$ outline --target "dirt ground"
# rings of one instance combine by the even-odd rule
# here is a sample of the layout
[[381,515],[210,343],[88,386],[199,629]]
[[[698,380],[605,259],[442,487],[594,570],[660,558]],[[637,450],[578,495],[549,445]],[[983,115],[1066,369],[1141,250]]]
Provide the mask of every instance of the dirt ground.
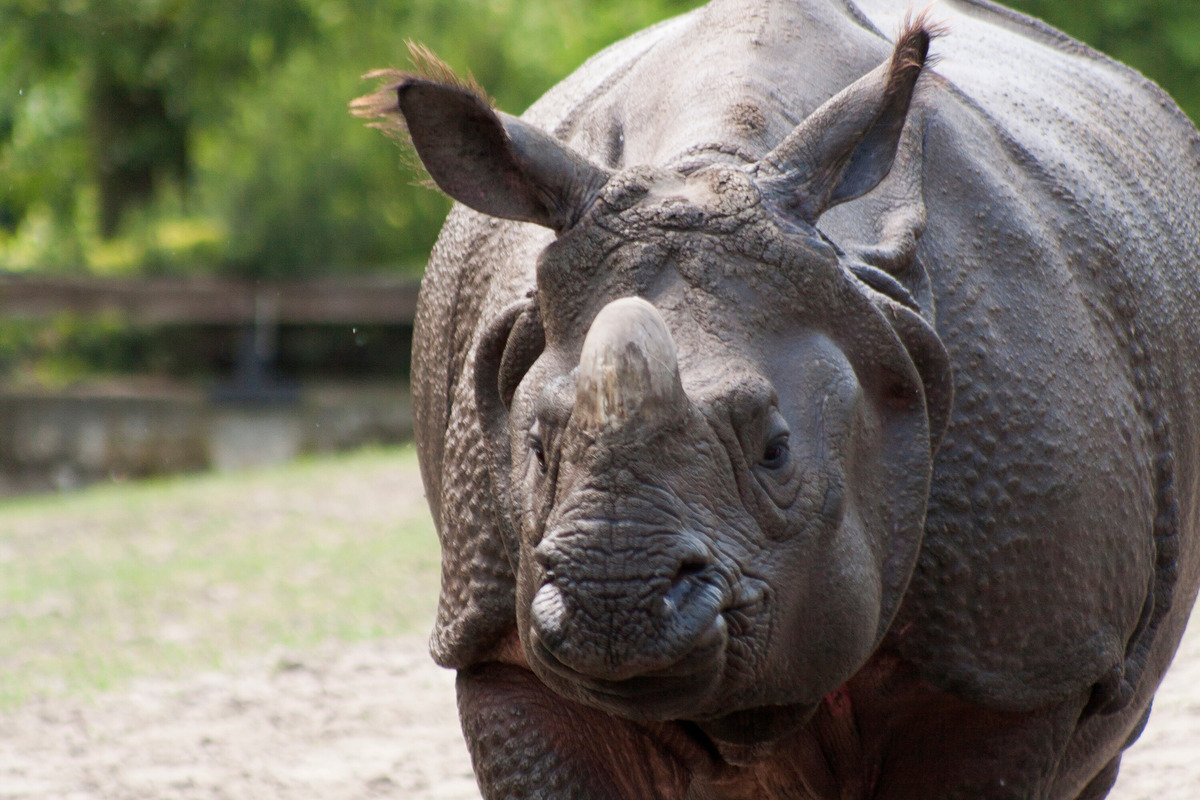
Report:
[[333,647],[300,655],[282,652],[246,663],[236,670],[171,680],[140,680],[127,690],[86,700],[42,702],[0,718],[0,797],[4,800],[272,800],[339,800],[393,798],[412,800],[462,800],[479,798],[457,722],[452,673],[436,668],[427,657],[423,640],[415,638]]
[[[479,800],[453,708],[453,675],[434,666],[425,655],[424,641],[414,638],[334,647],[303,654],[280,652],[223,673],[200,674],[177,680],[142,680],[127,690],[84,700],[42,702],[0,718],[0,797],[4,800],[311,800],[405,799],[412,800]],[[1200,795],[1200,628],[1190,633],[1161,691],[1148,730],[1129,754],[1113,797],[1117,800],[1192,800]]]

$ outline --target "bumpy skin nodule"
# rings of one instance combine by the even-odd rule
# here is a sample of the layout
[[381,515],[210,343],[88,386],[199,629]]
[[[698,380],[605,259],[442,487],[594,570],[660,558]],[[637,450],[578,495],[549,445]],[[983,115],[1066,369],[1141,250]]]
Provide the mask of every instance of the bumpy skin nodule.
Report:
[[[412,384],[423,476],[443,546],[443,590],[431,649],[440,664],[458,669],[462,722],[486,798],[1104,798],[1178,642],[1200,579],[1200,323],[1199,138],[1168,98],[1138,75],[1037,23],[980,0],[942,0],[936,12],[948,25],[911,99],[897,95],[888,62],[907,0],[718,1],[610,47],[553,89],[521,119],[496,117],[498,139],[474,106],[466,142],[433,125],[417,151],[452,193],[489,214],[456,206],[428,265],[418,313]],[[621,396],[605,407],[635,407],[629,418],[597,424],[597,399],[579,401],[577,364],[593,319],[614,299],[646,298],[671,339],[683,403],[667,390]],[[596,373],[636,370],[659,348],[614,339]],[[439,87],[420,84],[409,93],[412,115],[439,101]],[[480,152],[505,163],[490,184],[479,168]],[[536,127],[565,145],[552,158]]]

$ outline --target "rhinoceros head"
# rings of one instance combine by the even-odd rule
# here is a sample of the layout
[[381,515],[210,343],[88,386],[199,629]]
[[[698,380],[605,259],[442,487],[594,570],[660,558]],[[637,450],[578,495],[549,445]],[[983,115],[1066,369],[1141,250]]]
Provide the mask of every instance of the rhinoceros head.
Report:
[[550,227],[559,234],[539,257],[535,292],[490,322],[475,350],[476,397],[490,451],[493,485],[517,582],[517,625],[531,669],[560,694],[634,719],[695,719],[720,740],[745,743],[778,735],[861,667],[880,643],[905,590],[921,540],[932,458],[949,412],[949,359],[927,318],[896,280],[849,257],[815,227],[826,209],[867,193],[889,174],[898,149],[919,175],[919,135],[907,136],[905,122],[930,37],[916,27],[903,35],[892,58],[823,105],[771,152],[753,164],[706,163],[609,171],[515,118],[494,111],[468,90],[414,77],[395,87],[415,148],[435,181],[451,196],[483,213]]

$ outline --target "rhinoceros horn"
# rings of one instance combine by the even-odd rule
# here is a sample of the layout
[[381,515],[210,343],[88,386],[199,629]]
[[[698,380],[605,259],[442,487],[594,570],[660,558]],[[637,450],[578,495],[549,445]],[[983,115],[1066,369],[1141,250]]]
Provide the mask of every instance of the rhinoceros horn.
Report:
[[653,305],[638,297],[626,297],[611,302],[602,309],[593,322],[583,344],[577,378],[577,392],[573,418],[587,429],[619,428],[636,419],[651,424],[661,424],[683,416],[688,402],[681,384],[674,342],[664,321]]

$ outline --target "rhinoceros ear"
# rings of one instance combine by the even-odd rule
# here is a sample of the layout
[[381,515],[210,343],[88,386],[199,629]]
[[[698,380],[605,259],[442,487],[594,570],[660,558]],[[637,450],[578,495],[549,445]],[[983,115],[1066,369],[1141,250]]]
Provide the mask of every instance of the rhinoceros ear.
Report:
[[916,83],[926,62],[930,40],[938,33],[921,14],[915,21],[906,24],[890,59],[821,105],[775,148],[755,165],[756,178],[764,196],[784,211],[812,225],[829,208],[867,193],[884,179],[892,167]]
[[611,175],[552,137],[512,116],[493,110],[485,100],[467,88],[409,75],[393,88],[414,149],[436,184],[451,197],[480,212],[501,218],[530,222],[560,231],[575,223]]

